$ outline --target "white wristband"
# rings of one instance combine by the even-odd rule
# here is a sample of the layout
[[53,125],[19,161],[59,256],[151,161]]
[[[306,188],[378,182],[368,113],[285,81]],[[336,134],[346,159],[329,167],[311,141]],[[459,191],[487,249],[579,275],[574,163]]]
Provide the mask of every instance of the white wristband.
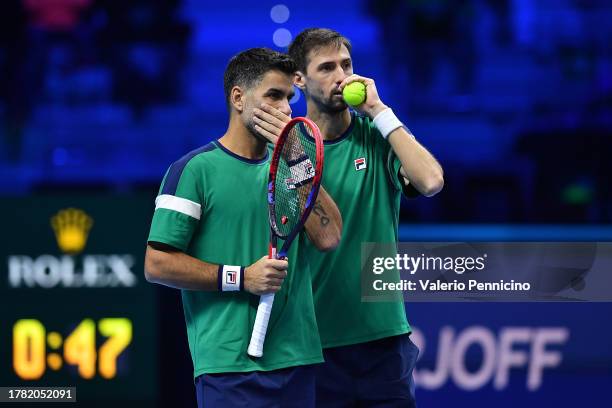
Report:
[[377,114],[375,118],[373,119],[373,123],[380,132],[383,138],[387,139],[390,133],[396,129],[403,126],[402,122],[396,117],[391,108],[388,108]]
[[219,291],[238,291],[243,290],[244,286],[244,267],[238,266],[226,265],[220,264],[218,270],[218,287]]

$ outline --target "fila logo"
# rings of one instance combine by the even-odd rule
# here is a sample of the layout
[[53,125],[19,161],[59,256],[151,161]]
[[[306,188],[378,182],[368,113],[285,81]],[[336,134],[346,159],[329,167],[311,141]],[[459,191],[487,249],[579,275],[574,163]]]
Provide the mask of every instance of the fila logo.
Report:
[[305,164],[305,169],[307,177],[311,178],[314,177],[314,169],[312,164],[309,159]]
[[237,272],[235,271],[228,271],[226,274],[226,284],[236,284]]
[[354,160],[355,170],[357,171],[361,170],[366,169],[367,165],[366,164],[366,159],[363,157]]
[[286,187],[289,190],[294,190],[296,187],[296,182],[294,178],[287,178],[285,179]]

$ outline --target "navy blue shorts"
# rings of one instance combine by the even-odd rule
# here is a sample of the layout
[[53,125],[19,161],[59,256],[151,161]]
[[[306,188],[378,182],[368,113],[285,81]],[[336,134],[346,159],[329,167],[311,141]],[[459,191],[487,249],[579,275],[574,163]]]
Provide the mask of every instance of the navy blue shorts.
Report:
[[198,408],[237,407],[282,407],[309,408],[315,406],[315,378],[314,365],[307,365],[287,368],[265,372],[261,371],[241,373],[204,374],[197,377],[195,383]]
[[419,351],[410,339],[408,334],[358,344],[324,349],[324,355],[325,363],[316,367],[316,407],[331,407],[335,408],[346,407],[401,407],[405,408],[416,407],[413,380],[412,375]]

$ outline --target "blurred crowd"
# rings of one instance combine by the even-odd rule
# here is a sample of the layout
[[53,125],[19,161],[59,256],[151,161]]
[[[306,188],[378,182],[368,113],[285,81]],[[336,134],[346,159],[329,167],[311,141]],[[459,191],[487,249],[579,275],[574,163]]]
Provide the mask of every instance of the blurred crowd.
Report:
[[[377,29],[376,47],[356,44],[353,55],[361,72],[374,76],[387,99],[445,166],[448,184],[436,200],[404,204],[403,220],[435,222],[612,222],[611,167],[605,153],[612,150],[612,24],[612,4],[602,0],[365,0],[357,7],[338,7],[338,20],[370,21]],[[155,185],[166,165],[184,151],[218,136],[226,107],[208,92],[220,87],[220,78],[209,67],[224,68],[228,57],[201,44],[227,41],[232,34],[233,8],[228,7],[226,24],[222,5],[188,0],[5,0],[0,3],[0,171],[3,181],[0,192],[31,191],[34,185],[69,182],[118,184],[121,191],[135,183]],[[301,21],[297,10],[290,19],[303,27],[316,25],[316,21]],[[273,22],[241,21],[265,31]],[[248,13],[258,9],[253,4],[237,2]],[[208,36],[195,38],[204,26]],[[193,108],[195,96],[204,108]],[[324,2],[313,0],[310,8]]]
[[20,137],[34,107],[39,103],[82,104],[111,101],[128,103],[138,115],[149,104],[176,100],[180,90],[178,72],[186,57],[186,46],[191,29],[178,18],[178,0],[163,0],[152,2],[144,0],[114,1],[110,0],[4,0],[0,6],[0,99],[2,108],[6,152],[3,159],[14,161],[20,160]]

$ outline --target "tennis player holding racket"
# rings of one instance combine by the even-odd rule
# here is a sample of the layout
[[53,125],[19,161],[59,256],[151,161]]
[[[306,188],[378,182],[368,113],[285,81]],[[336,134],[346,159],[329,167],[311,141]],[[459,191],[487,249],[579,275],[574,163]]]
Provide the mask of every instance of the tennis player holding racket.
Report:
[[[419,193],[429,197],[441,190],[443,183],[442,169],[433,157],[409,132],[391,110],[380,100],[374,80],[354,74],[349,40],[335,31],[326,29],[308,29],[297,35],[288,49],[298,68],[296,84],[307,97],[307,116],[318,125],[325,141],[325,168],[323,182],[342,212],[344,237],[337,250],[325,254],[311,253],[316,313],[326,362],[317,368],[317,407],[371,406],[382,407],[414,407],[412,372],[418,352],[408,337],[410,330],[406,317],[403,302],[361,302],[360,258],[362,242],[396,242],[401,192],[409,196]],[[343,87],[357,80],[366,86],[366,101],[356,108],[357,112],[350,111],[342,96]]]
[[[287,56],[267,49],[257,48],[240,53],[230,60],[224,76],[224,86],[230,119],[227,131],[221,138],[188,154],[170,166],[164,178],[156,203],[145,260],[146,277],[150,281],[181,289],[190,350],[192,355],[198,405],[207,407],[262,407],[279,406],[309,407],[314,405],[314,364],[323,362],[314,311],[309,261],[301,254],[307,240],[321,250],[329,250],[337,246],[340,238],[341,221],[337,206],[321,188],[316,202],[326,213],[325,223],[314,211],[306,223],[305,232],[297,235],[283,260],[267,258],[270,229],[268,215],[268,182],[272,145],[283,129],[271,126],[266,132],[260,132],[254,114],[260,107],[289,118],[291,112],[289,101],[293,94],[294,64]],[[247,353],[260,295],[275,294],[262,357],[251,358]],[[300,152],[286,155],[283,159],[291,160],[296,169],[307,167]],[[298,172],[294,184],[311,182],[310,178]],[[294,223],[287,211],[287,224]]]

